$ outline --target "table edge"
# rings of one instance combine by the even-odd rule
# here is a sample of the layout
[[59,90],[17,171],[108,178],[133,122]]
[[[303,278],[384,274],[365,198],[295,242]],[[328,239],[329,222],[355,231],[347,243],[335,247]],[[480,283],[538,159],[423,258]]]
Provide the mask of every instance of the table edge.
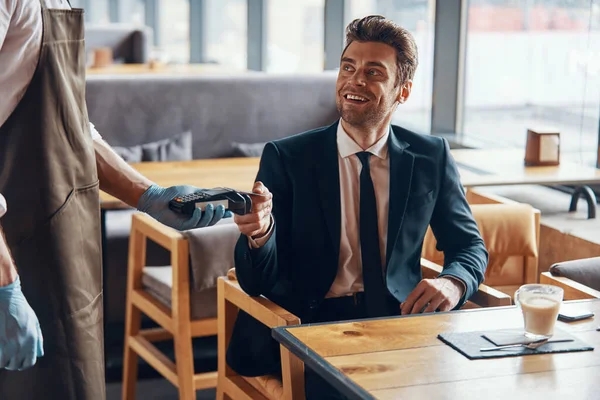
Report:
[[272,328],[272,337],[288,349],[306,365],[310,367],[330,384],[346,396],[352,399],[376,399],[368,391],[356,383],[333,366],[286,330],[287,326]]

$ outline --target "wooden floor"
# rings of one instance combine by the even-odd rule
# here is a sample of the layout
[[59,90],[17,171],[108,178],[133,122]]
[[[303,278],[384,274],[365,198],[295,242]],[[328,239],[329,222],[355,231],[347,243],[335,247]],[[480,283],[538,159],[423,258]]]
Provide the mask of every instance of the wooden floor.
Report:
[[[178,398],[177,391],[171,383],[164,379],[154,379],[150,380],[145,380],[138,382],[136,399],[152,400],[177,400]],[[121,400],[121,383],[109,383],[106,388],[107,396],[107,400]],[[196,400],[214,400],[216,397],[216,393],[215,389],[209,389],[205,390],[199,391],[198,390]]]

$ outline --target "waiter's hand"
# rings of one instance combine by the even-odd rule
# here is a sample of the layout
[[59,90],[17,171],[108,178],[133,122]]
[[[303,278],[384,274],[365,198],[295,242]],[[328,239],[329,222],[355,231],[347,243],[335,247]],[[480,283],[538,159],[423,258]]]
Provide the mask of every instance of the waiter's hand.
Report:
[[211,226],[215,224],[225,217],[231,217],[231,212],[225,212],[225,209],[221,204],[215,208],[212,204],[206,205],[204,213],[197,207],[191,216],[177,213],[173,211],[169,208],[169,203],[174,197],[182,196],[196,192],[200,190],[199,188],[187,185],[175,186],[164,188],[157,185],[153,185],[143,193],[138,202],[137,209],[148,214],[160,222],[166,225],[179,230],[187,230],[202,227]]
[[403,315],[433,312],[437,310],[444,311],[452,310],[458,303],[463,295],[464,287],[459,281],[446,277],[442,277],[434,279],[423,279],[401,305],[401,314]]
[[20,278],[7,286],[0,287],[0,368],[5,368],[9,370],[23,370],[35,365],[37,358],[44,356],[43,345],[43,338],[37,317],[25,298],[21,290]]
[[245,215],[234,215],[234,220],[238,227],[241,233],[254,238],[259,238],[263,236],[268,232],[271,222],[272,200],[272,193],[269,192],[268,188],[263,185],[262,182],[258,181],[254,185],[252,192],[254,193],[261,194],[261,196],[252,196],[252,212]]

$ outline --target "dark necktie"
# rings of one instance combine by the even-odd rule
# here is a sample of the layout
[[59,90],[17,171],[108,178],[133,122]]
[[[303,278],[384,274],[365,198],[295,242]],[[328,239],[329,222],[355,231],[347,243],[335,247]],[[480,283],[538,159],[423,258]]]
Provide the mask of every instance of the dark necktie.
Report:
[[379,244],[378,222],[375,192],[370,173],[369,152],[360,152],[356,154],[362,164],[362,170],[360,176],[360,217],[359,221],[360,229],[360,239],[363,277],[367,315],[371,317],[383,316],[388,314],[386,298],[387,289],[384,280]]

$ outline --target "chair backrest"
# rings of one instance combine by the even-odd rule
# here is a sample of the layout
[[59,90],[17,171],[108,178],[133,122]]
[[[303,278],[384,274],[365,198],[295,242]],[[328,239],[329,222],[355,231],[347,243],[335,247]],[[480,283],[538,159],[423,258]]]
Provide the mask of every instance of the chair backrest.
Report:
[[[489,254],[489,260],[484,282],[489,286],[517,286],[525,283],[536,282],[538,278],[538,267],[537,263],[539,244],[539,211],[528,205],[514,202],[501,203],[495,199],[484,197],[480,195],[474,195],[468,200],[480,202],[480,204],[471,204],[471,210],[476,221]],[[443,265],[444,254],[436,249],[437,242],[430,227],[425,236],[422,254],[423,258]]]

